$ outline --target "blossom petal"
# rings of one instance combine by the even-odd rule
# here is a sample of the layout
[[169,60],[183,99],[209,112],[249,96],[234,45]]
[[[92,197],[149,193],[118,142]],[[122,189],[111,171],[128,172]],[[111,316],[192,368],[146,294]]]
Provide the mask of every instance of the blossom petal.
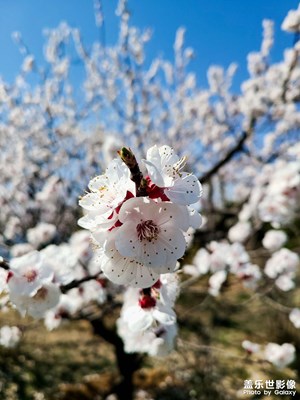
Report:
[[153,315],[154,319],[164,325],[168,325],[172,324],[176,322],[176,314],[172,309],[172,308],[161,305],[159,305],[161,306],[153,311]]
[[198,211],[191,207],[188,207],[189,215],[189,221],[190,227],[194,229],[198,229],[201,227],[202,223],[202,217],[200,213]]
[[103,202],[99,194],[94,192],[92,193],[88,193],[79,200],[79,205],[85,209],[89,211],[98,211],[98,213],[104,213],[111,212],[110,208],[108,207],[106,203]]
[[143,309],[138,306],[131,306],[126,309],[123,316],[126,320],[128,324],[128,328],[132,331],[135,332],[139,332],[147,330],[152,324],[153,323],[153,319],[152,312],[143,310]]
[[150,178],[153,183],[159,187],[163,187],[165,186],[165,182],[162,175],[159,170],[152,162],[145,160],[143,160],[144,164],[145,164]]
[[185,205],[189,205],[195,203],[200,199],[202,192],[201,184],[195,175],[190,175],[188,174],[184,176],[175,180],[173,186],[165,188],[165,193],[170,200],[175,203]]
[[145,288],[150,287],[159,279],[159,274],[155,273],[152,269],[129,257],[124,257],[115,249],[111,249],[102,255],[100,260],[101,268],[104,274],[109,279],[113,282],[119,284],[125,285],[129,285],[133,287]]

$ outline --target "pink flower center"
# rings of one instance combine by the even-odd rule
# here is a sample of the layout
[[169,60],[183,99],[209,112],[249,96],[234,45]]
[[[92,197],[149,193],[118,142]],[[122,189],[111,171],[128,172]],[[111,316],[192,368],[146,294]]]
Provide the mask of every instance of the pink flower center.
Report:
[[28,271],[23,275],[26,279],[28,283],[32,282],[36,279],[38,274],[36,270],[30,270]]
[[145,239],[149,241],[150,243],[153,239],[157,239],[157,237],[160,231],[159,227],[151,220],[146,220],[137,225],[136,229],[137,231],[138,239],[141,241]]

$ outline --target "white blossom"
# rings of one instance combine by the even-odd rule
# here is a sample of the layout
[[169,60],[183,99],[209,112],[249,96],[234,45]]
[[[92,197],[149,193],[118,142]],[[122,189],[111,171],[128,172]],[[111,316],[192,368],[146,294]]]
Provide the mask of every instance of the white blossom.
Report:
[[21,338],[21,333],[20,329],[16,326],[9,326],[5,325],[0,328],[0,345],[7,348],[14,348],[19,342]]
[[31,244],[27,243],[18,243],[11,247],[10,252],[10,253],[13,259],[14,258],[19,257],[34,250],[34,248]]
[[297,8],[299,9],[294,10],[290,10],[285,18],[282,23],[281,28],[286,31],[291,32],[300,32],[300,7]]
[[22,256],[11,260],[10,263],[10,270],[8,274],[8,286],[10,295],[14,294],[17,296],[21,295],[30,296],[35,295],[44,284],[48,284],[52,282],[54,274],[50,267],[44,260],[39,252],[33,251]]
[[285,291],[292,289],[294,286],[293,280],[296,274],[296,270],[299,264],[299,256],[295,253],[286,248],[282,248],[273,254],[271,258],[267,260],[264,271],[267,276],[273,279],[276,279],[275,283],[276,283],[278,287]]
[[248,340],[244,340],[242,343],[242,347],[250,354],[257,353],[260,351],[260,345],[256,343],[252,342]]
[[252,231],[251,223],[247,222],[243,222],[241,221],[236,224],[229,229],[228,234],[228,238],[229,238],[231,242],[240,242],[242,243],[246,241],[249,237]]
[[28,229],[27,234],[27,239],[30,244],[34,246],[34,248],[37,248],[42,244],[48,243],[54,237],[56,233],[56,229],[55,225],[47,223],[42,222],[33,228]]
[[156,145],[147,150],[147,159],[143,161],[146,165],[151,181],[160,188],[162,188],[164,193],[168,199],[175,203],[186,205],[192,204],[197,202],[201,196],[202,191],[200,183],[196,176],[183,172],[182,169],[185,165],[185,158],[179,158],[171,147],[167,146],[157,147]]
[[165,274],[146,292],[132,288],[128,288],[125,294],[123,306],[120,317],[117,322],[118,332],[124,342],[126,352],[134,352],[139,351],[150,355],[163,356],[167,354],[173,349],[175,337],[177,333],[176,319],[176,315],[172,308],[178,293],[178,279],[176,274]]
[[289,317],[290,320],[296,328],[300,328],[300,309],[298,308],[292,308],[294,309],[290,312]]
[[126,197],[127,192],[130,192],[133,196],[135,193],[134,183],[130,179],[130,171],[122,161],[117,159],[114,159],[107,168],[105,174],[96,177],[90,181],[89,188],[91,192],[85,195],[78,203],[87,211],[87,214],[78,221],[79,225],[87,229],[94,230],[103,228],[108,229],[112,227],[116,221],[117,216],[116,209],[122,204]]
[[196,276],[202,275],[208,273],[209,269],[210,269],[210,255],[206,249],[202,248],[196,252],[196,253],[193,260],[193,264],[191,265],[184,265],[183,269],[185,273]]
[[219,295],[221,287],[226,280],[227,278],[227,273],[225,270],[221,270],[216,272],[209,278],[209,287],[208,291],[212,296],[216,297]]
[[[159,271],[156,272],[150,267],[141,263],[133,258],[124,256],[119,253],[115,246],[115,232],[112,232],[107,241],[103,250],[99,250],[99,256],[98,261],[105,276],[114,283],[124,285],[129,285],[135,287],[148,287],[155,283],[159,277]],[[172,266],[173,270],[176,266]],[[171,271],[171,266],[168,267]]]
[[285,244],[287,240],[287,236],[285,232],[280,230],[271,230],[267,231],[262,241],[263,246],[270,251],[274,252],[278,250]]
[[119,219],[123,225],[118,230],[116,234],[116,249],[124,256],[131,257],[140,262],[152,268],[161,267],[165,268],[167,273],[170,266],[175,266],[177,261],[185,253],[186,244],[184,236],[182,232],[188,230],[188,215],[187,210],[174,204],[165,202],[159,203],[143,197],[130,199],[122,206],[119,215]]
[[271,363],[278,368],[281,369],[285,367],[294,361],[295,357],[295,353],[296,349],[293,345],[289,343],[285,343],[281,345],[274,343],[268,343],[265,348],[265,359]]
[[27,314],[37,319],[44,317],[45,313],[49,310],[53,308],[58,304],[61,293],[59,289],[55,284],[50,283],[48,284],[44,284],[39,288],[35,294],[30,296],[26,295],[21,295],[11,291],[10,294],[10,298],[11,302],[15,305],[18,310],[23,316]]
[[258,265],[245,262],[247,263],[242,264],[237,268],[235,272],[236,276],[240,279],[245,287],[250,289],[255,290],[259,281],[262,277],[262,274],[260,269]]
[[10,301],[13,303],[22,315],[28,314],[36,318],[41,318],[47,310],[52,308],[59,302],[60,291],[57,285],[53,283],[54,273],[50,266],[38,251],[34,251],[22,256],[11,260],[8,275],[7,282]]

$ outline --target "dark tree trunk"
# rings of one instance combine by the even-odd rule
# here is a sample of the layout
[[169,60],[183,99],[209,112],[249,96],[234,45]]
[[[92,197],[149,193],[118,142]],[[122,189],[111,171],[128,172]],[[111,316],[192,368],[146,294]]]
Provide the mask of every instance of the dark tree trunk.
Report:
[[121,338],[117,334],[114,330],[108,329],[103,323],[102,319],[95,319],[90,321],[93,327],[95,333],[114,346],[117,364],[121,378],[121,381],[116,385],[115,390],[119,400],[133,400],[134,389],[133,378],[134,372],[138,370],[141,366],[142,360],[142,356],[136,353],[126,353],[124,350],[124,344]]

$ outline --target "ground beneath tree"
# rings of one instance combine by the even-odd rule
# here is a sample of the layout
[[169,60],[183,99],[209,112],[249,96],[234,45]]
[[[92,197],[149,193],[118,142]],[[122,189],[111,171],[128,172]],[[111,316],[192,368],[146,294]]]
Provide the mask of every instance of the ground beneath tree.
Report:
[[[237,282],[231,281],[218,299],[205,295],[205,283],[195,285],[190,287],[183,292],[177,305],[179,332],[176,348],[167,358],[146,358],[142,368],[136,374],[134,379],[136,400],[214,400],[255,399],[264,397],[243,395],[244,380],[280,380],[294,379],[299,387],[299,360],[280,372],[267,362],[246,354],[241,346],[242,340],[247,339],[264,345],[270,342],[284,343],[289,342],[300,348],[300,338],[299,331],[293,327],[286,315],[279,311],[277,301],[286,302],[291,299],[283,297],[272,302],[245,290]],[[23,339],[16,349],[0,349],[0,400],[115,400],[112,389],[119,379],[118,373],[115,363],[113,348],[102,339],[93,335],[90,325],[84,321],[67,323],[52,332],[48,332],[41,322],[20,318],[16,312],[1,313],[0,326],[16,324],[24,330]],[[272,395],[268,399],[284,400],[291,398],[287,396]],[[300,295],[297,291],[295,300],[299,305]],[[293,399],[300,398],[298,393]]]

